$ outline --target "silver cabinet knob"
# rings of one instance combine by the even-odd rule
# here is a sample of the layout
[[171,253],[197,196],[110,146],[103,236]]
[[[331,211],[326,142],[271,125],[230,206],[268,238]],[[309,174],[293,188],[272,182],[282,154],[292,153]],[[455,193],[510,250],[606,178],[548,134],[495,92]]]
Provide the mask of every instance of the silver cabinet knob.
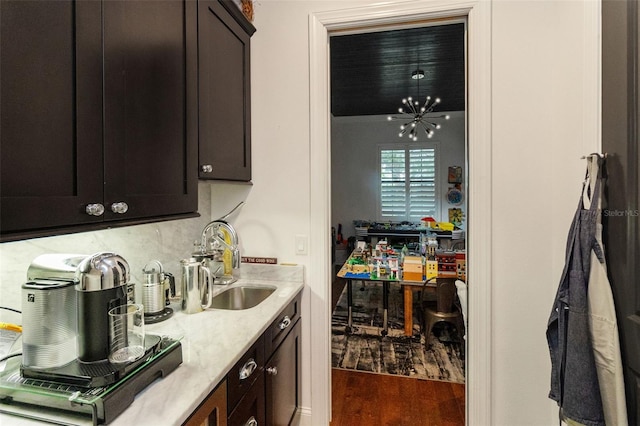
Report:
[[128,205],[124,202],[116,202],[111,205],[111,210],[113,213],[122,214],[126,213],[128,210]]
[[201,171],[204,173],[210,173],[214,170],[213,169],[212,165],[208,164],[206,164],[201,166]]
[[266,372],[271,375],[277,375],[278,372],[277,367],[273,366],[274,367],[268,367],[266,368]]
[[100,216],[104,213],[104,209],[105,210],[103,205],[99,203],[96,203],[92,204],[88,204],[85,209],[85,212],[89,215],[96,216]]
[[244,426],[258,426],[258,423],[254,416],[251,416],[247,421]]

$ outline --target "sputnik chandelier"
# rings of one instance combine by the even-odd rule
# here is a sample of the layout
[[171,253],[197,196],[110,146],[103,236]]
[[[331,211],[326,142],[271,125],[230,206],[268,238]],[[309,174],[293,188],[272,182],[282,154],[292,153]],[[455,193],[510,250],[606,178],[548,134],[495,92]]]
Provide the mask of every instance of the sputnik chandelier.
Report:
[[[407,107],[407,111],[402,107],[398,108],[398,112],[403,115],[398,117],[392,116],[388,116],[388,121],[397,120],[401,120],[404,122],[400,126],[400,130],[399,137],[403,137],[408,131],[408,138],[417,141],[418,129],[423,128],[428,138],[432,138],[435,130],[442,128],[440,124],[432,121],[434,119],[449,119],[450,115],[428,116],[441,101],[439,97],[432,100],[430,96],[427,96],[423,105],[421,107],[419,101],[409,97],[402,99],[402,103]],[[423,70],[419,69],[412,73],[412,79],[418,80],[418,94],[419,92],[419,82],[425,75]]]

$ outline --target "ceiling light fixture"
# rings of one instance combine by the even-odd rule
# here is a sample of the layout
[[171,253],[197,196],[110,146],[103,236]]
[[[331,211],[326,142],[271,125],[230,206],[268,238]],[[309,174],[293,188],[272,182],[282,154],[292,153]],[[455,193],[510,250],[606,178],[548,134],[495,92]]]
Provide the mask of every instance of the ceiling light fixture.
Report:
[[[403,115],[399,117],[388,116],[388,121],[397,120],[401,120],[405,122],[400,125],[400,130],[399,137],[403,137],[408,130],[410,139],[417,141],[418,128],[422,127],[428,138],[432,138],[435,130],[442,128],[440,124],[429,120],[438,119],[449,119],[450,115],[428,116],[441,101],[439,97],[432,100],[430,96],[427,96],[422,107],[420,107],[420,102],[410,97],[402,99],[402,103],[408,108],[406,112],[403,107],[398,108],[398,112]],[[419,93],[419,80],[425,77],[424,71],[418,69],[412,73],[412,79],[418,80],[418,95]]]
[[412,79],[416,80],[421,79],[423,79],[425,76],[424,71],[420,69],[418,69],[412,73]]

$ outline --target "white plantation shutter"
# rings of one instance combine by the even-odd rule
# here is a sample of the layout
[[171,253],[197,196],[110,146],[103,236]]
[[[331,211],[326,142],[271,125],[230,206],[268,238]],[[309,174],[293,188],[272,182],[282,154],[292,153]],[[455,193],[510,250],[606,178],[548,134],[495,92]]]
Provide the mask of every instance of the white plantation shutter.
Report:
[[406,185],[405,150],[387,149],[383,149],[380,156],[381,162],[381,183],[380,192],[382,217],[397,217],[405,215],[406,207]]
[[411,149],[409,152],[409,164],[408,164],[410,180],[409,185],[409,197],[407,209],[407,220],[412,221],[420,220],[423,216],[434,216],[436,211],[435,168],[435,149],[430,148],[428,149]]
[[416,221],[425,216],[434,216],[436,211],[436,191],[435,148],[415,148],[404,147],[392,149],[380,148],[380,215],[382,220],[401,220]]

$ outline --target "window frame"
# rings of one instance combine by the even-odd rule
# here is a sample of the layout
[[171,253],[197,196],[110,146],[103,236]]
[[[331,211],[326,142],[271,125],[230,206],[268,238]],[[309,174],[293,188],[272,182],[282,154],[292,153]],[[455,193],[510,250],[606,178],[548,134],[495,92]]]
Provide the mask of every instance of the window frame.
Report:
[[[440,144],[437,140],[428,142],[412,143],[397,143],[379,144],[377,147],[377,180],[376,184],[377,200],[376,211],[377,209],[377,220],[381,222],[401,222],[403,221],[416,222],[417,220],[410,218],[405,205],[404,216],[383,216],[382,211],[382,150],[398,150],[403,149],[405,152],[405,171],[407,166],[407,161],[409,158],[409,151],[413,149],[434,149],[434,189],[435,195],[434,216],[438,217],[441,207],[441,188],[442,180],[440,176],[440,169],[439,165],[440,157]],[[408,200],[409,194],[409,181],[405,181],[406,194]]]

